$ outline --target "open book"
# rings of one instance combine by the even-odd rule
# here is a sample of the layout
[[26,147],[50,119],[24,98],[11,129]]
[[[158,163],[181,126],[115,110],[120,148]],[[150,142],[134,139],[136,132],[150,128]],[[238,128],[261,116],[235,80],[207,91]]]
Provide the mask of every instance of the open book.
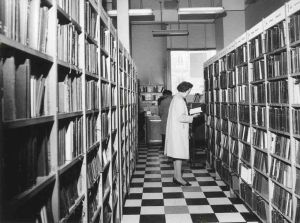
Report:
[[189,113],[191,114],[189,115],[198,114],[196,113],[201,113],[202,111],[201,107],[198,107],[190,109]]

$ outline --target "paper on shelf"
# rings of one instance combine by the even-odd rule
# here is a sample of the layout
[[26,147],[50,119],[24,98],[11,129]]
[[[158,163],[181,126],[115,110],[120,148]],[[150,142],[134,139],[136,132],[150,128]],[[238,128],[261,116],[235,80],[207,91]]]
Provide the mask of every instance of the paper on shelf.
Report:
[[198,108],[194,108],[190,109],[189,113],[190,111],[190,115],[197,114],[197,113],[201,113],[202,111],[201,107],[196,107]]

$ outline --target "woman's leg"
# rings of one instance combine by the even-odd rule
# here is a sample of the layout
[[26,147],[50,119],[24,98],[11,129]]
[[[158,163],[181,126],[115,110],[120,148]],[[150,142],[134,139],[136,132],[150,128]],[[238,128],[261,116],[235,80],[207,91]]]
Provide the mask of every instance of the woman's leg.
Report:
[[187,182],[183,180],[182,175],[181,169],[182,165],[182,160],[178,159],[175,159],[174,162],[174,178],[181,183],[185,184]]

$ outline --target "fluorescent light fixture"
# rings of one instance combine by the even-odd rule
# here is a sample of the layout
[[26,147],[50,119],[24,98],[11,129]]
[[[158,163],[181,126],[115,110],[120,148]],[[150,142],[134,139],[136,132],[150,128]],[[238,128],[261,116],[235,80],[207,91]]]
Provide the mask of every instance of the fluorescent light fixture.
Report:
[[225,11],[223,7],[191,7],[189,8],[179,8],[178,11],[178,15],[180,20],[198,20],[215,19],[219,16],[225,13]]
[[188,30],[177,30],[173,29],[171,30],[154,30],[152,31],[153,37],[157,37],[172,36],[185,36],[189,35],[189,34]]
[[225,12],[224,8],[222,7],[191,7],[189,8],[179,8],[178,10],[178,14],[181,15],[187,15],[196,14],[200,15],[215,14],[221,14]]
[[[153,10],[151,9],[129,9],[128,14],[129,12],[129,16],[149,16],[153,15]],[[108,15],[112,17],[116,17],[117,15],[117,10],[110,10],[109,12],[108,10]]]
[[[154,21],[155,19],[152,9],[129,9],[128,13],[130,18],[130,21]],[[110,17],[117,17],[117,10],[112,10],[107,12]]]

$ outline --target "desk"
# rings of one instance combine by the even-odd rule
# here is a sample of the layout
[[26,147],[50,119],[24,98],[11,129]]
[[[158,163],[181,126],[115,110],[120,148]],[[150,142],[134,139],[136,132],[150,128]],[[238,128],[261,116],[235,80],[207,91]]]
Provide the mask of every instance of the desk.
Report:
[[152,116],[146,116],[146,137],[148,146],[150,143],[151,145],[156,144],[160,144],[162,143],[161,130],[161,120],[159,116],[156,115]]

